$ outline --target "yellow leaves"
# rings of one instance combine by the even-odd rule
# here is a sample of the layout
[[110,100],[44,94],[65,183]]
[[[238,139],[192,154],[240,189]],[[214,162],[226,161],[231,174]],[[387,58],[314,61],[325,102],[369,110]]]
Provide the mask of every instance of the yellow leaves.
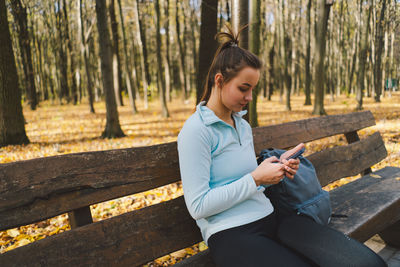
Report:
[[208,249],[208,248],[204,241],[200,243],[199,244],[199,251],[203,251],[207,249]]
[[11,230],[7,230],[7,233],[9,236],[14,238],[18,236],[20,233],[17,229],[9,229]]
[[375,174],[370,174],[370,178],[371,177],[378,179],[380,179],[383,178],[379,175]]
[[70,229],[67,213],[38,223],[11,229],[4,231],[0,231],[0,253],[2,253],[44,238],[48,236],[55,235]]

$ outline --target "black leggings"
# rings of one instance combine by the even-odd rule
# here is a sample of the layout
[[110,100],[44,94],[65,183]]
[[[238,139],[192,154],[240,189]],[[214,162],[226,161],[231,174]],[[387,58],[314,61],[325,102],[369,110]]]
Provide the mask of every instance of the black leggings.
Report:
[[278,223],[274,212],[272,214],[262,219],[252,223],[229,229],[213,234],[208,240],[210,251],[215,263],[221,267],[227,266],[232,267],[289,266],[299,267],[303,266],[344,267],[348,266],[361,267],[378,267],[387,265],[379,256],[363,244],[341,233],[326,226],[319,225],[308,217],[295,215],[289,217]]

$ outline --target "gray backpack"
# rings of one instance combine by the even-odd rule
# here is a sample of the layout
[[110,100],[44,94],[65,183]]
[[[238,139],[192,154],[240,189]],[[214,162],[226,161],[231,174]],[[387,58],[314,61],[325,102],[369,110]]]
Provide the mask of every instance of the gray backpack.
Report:
[[[294,214],[302,214],[310,217],[320,224],[325,225],[329,223],[332,211],[330,201],[329,193],[321,188],[315,169],[311,162],[302,156],[299,156],[300,162],[299,168],[294,177],[294,179],[284,178],[280,183],[266,187],[264,194],[269,198],[280,218]],[[258,161],[258,165],[265,159],[274,156],[278,158],[285,152],[285,150],[277,149],[267,149],[261,151]]]

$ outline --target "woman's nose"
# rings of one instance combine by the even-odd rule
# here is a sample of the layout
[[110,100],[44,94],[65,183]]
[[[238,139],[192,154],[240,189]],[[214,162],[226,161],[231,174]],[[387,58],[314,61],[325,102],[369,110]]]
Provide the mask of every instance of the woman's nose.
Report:
[[250,102],[251,100],[252,102],[252,90],[249,90],[245,95],[245,100]]

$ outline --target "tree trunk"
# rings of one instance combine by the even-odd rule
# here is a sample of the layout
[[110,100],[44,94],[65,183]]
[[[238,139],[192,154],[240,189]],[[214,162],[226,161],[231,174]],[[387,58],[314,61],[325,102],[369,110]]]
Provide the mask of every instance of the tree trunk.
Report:
[[84,60],[87,84],[87,88],[89,99],[89,103],[90,111],[91,113],[95,113],[95,112],[93,104],[93,83],[89,65],[90,65],[88,55],[88,46],[86,40],[83,22],[82,1],[83,0],[79,0],[79,20],[78,24],[80,24],[81,32],[81,54]]
[[351,94],[353,90],[352,84],[353,82],[353,77],[355,69],[357,59],[358,51],[358,46],[357,46],[359,38],[359,33],[357,30],[354,44],[354,49],[353,57],[351,61],[350,69],[349,74],[348,86],[347,91],[348,89],[348,94]]
[[284,86],[284,90],[286,98],[285,104],[286,106],[286,110],[290,111],[291,109],[290,100],[292,77],[289,72],[290,67],[291,69],[292,60],[291,55],[292,57],[292,42],[288,34],[288,31],[285,23],[289,24],[290,19],[287,13],[288,13],[289,7],[285,8],[285,1],[280,2],[282,9],[282,18],[280,22],[281,26],[281,54],[283,61],[281,66],[283,69]]
[[112,63],[111,65],[112,59],[111,42],[109,34],[108,21],[107,23],[106,0],[96,0],[96,6],[97,24],[99,35],[100,56],[101,62],[101,70],[104,92],[105,90],[106,102],[106,109],[107,113],[106,116],[107,120],[105,129],[102,134],[102,138],[110,138],[121,137],[125,136],[120,126],[119,121],[117,108],[114,93],[113,83]]
[[[260,12],[261,0],[250,0],[250,33],[249,40],[250,38],[249,46],[249,50],[253,53],[258,56],[260,55],[260,29],[261,19]],[[249,122],[252,127],[258,127],[257,110],[257,99],[258,93],[260,89],[260,83],[258,83],[253,89],[252,95],[253,99],[249,104]]]
[[310,54],[311,48],[311,14],[310,16],[311,10],[311,6],[312,0],[308,0],[307,7],[307,37],[306,48],[305,69],[305,94],[306,98],[305,101],[305,105],[311,105],[311,88],[310,90],[311,80],[310,62],[310,58],[311,52]]
[[164,1],[165,7],[164,5],[165,15],[164,26],[166,33],[166,46],[165,50],[166,50],[164,63],[165,67],[166,87],[166,101],[169,102],[171,101],[171,94],[170,96],[172,84],[171,80],[171,76],[170,51],[170,41],[169,18],[169,0]]
[[159,93],[160,101],[162,108],[162,115],[164,118],[169,117],[169,113],[167,107],[165,95],[165,82],[163,73],[162,62],[162,57],[161,53],[162,41],[160,31],[160,17],[161,17],[160,13],[159,0],[154,0],[154,5],[156,13],[155,20],[156,18],[156,30],[157,50],[157,54],[158,78],[161,86],[159,86]]
[[[195,34],[197,32],[199,32],[198,24],[198,20],[194,9],[192,9],[191,12],[191,31],[192,45],[193,65],[194,70],[194,74],[192,78],[192,84],[191,88],[196,88],[197,84],[197,80],[196,80],[198,72],[198,63],[199,61],[197,47],[197,42]],[[197,94],[197,89],[195,89],[196,91],[196,96]]]
[[26,7],[23,7],[20,0],[11,0],[12,9],[12,13],[17,24],[19,45],[21,50],[22,63],[24,72],[25,80],[24,84],[26,88],[28,102],[31,110],[35,110],[37,105],[37,101],[36,88],[34,78],[34,72],[33,68],[31,50],[28,29],[28,25]]
[[[275,47],[273,44],[269,52],[269,82],[267,98],[270,102],[273,93],[276,82],[275,75]],[[275,40],[276,40],[275,36],[274,39]]]
[[21,93],[18,84],[18,78],[14,55],[12,49],[12,45],[7,17],[5,2],[4,0],[0,0],[0,33],[1,37],[0,48],[0,147],[16,144],[26,144],[30,142],[26,135],[21,103]]
[[176,17],[175,15],[176,21],[176,39],[178,44],[179,50],[179,57],[180,61],[179,62],[178,61],[180,82],[182,87],[182,99],[185,100],[187,99],[188,89],[186,79],[185,58],[185,51],[184,51],[180,35],[180,30],[179,13],[179,9],[178,5],[179,1],[176,1]]
[[121,0],[118,0],[119,12],[120,16],[121,24],[123,39],[124,52],[125,64],[124,63],[125,69],[125,74],[127,78],[127,88],[130,102],[132,109],[133,114],[137,114],[136,102],[135,104],[136,93],[137,91],[136,84],[133,79],[132,76],[133,75],[135,79],[137,78],[136,74],[136,70],[134,67],[131,71],[131,67],[130,63],[135,60],[134,59],[135,54],[133,52],[133,56],[132,60],[130,56],[128,53],[127,42],[125,26],[123,13],[122,8]]
[[356,110],[362,110],[363,101],[364,87],[365,64],[367,56],[368,42],[369,23],[372,5],[371,1],[369,1],[368,6],[363,8],[365,8],[365,12],[361,12],[363,7],[361,6],[360,14],[364,13],[364,20],[360,20],[360,22],[363,22],[360,28],[360,32],[361,36],[360,40],[359,57],[359,68],[357,78],[357,96],[356,94],[357,105]]
[[[70,102],[69,90],[68,79],[68,61],[66,53],[66,50],[64,42],[60,41],[65,39],[65,35],[63,27],[64,22],[63,15],[61,12],[61,10],[57,10],[56,17],[56,25],[59,39],[58,48],[59,57],[57,57],[58,64],[60,73],[60,101],[62,104],[62,99],[66,99],[68,103],[69,102]],[[61,4],[60,1],[58,1],[58,5],[60,8]]]
[[214,37],[217,32],[217,9],[218,1],[214,0],[202,0],[201,7],[201,19],[200,34],[199,55],[197,79],[196,94],[196,104],[200,103],[201,96],[202,96],[206,78],[208,71],[213,59],[213,57],[217,48],[217,43]]
[[[241,28],[249,23],[249,4],[248,0],[232,0],[232,22],[233,30],[236,34]],[[246,28],[241,31],[239,38],[239,46],[245,49],[249,48],[248,44],[249,36],[249,30],[247,26]],[[242,117],[247,121],[249,121],[249,113],[249,112]],[[244,108],[243,110],[249,110],[249,104],[247,104]]]
[[[240,28],[248,24],[249,22],[249,4],[248,0],[232,0],[232,22],[233,30],[236,34],[240,29]],[[248,27],[241,32],[239,39],[239,46],[245,49],[248,49],[249,31]]]
[[119,53],[119,45],[118,24],[116,19],[115,8],[115,0],[110,0],[109,7],[109,11],[111,24],[112,42],[112,48],[113,68],[114,90],[115,90],[116,100],[118,106],[123,106],[122,91],[122,78],[121,65],[121,61]]
[[71,89],[73,104],[76,105],[78,101],[77,87],[77,83],[75,75],[76,69],[75,58],[75,54],[73,50],[72,45],[71,39],[69,35],[69,24],[67,8],[67,4],[66,0],[63,0],[63,18],[65,30],[65,39],[67,46],[66,52],[67,56],[70,60],[70,73],[69,71],[70,78],[71,82],[72,80]]
[[148,73],[147,54],[146,43],[144,37],[145,37],[143,32],[140,18],[139,13],[139,9],[138,5],[137,0],[133,0],[134,23],[135,23],[137,31],[136,32],[136,39],[138,43],[138,46],[142,48],[140,60],[141,68],[142,75],[141,76],[143,85],[144,97],[144,109],[148,110],[148,96],[147,98],[148,91],[148,87],[150,79],[149,72]]
[[316,34],[315,60],[314,76],[315,78],[315,100],[313,114],[316,115],[325,115],[326,113],[324,107],[324,96],[325,74],[324,62],[325,54],[325,41],[329,16],[330,9],[332,2],[329,3],[325,0],[318,0],[318,22]]
[[380,97],[382,93],[382,52],[384,43],[383,36],[384,17],[386,6],[386,0],[380,0],[381,4],[380,17],[376,24],[376,28],[375,43],[377,46],[375,53],[374,77],[375,97],[375,102],[380,102]]

